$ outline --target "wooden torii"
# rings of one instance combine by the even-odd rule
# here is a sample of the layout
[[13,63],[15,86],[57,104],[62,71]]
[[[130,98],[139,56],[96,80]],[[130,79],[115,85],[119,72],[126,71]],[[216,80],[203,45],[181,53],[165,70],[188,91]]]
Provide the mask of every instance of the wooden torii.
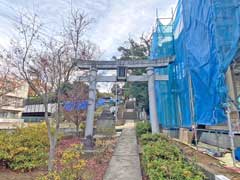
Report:
[[[156,60],[127,60],[105,61],[77,60],[77,64],[79,69],[84,70],[89,70],[90,72],[88,76],[82,77],[81,76],[80,81],[89,82],[89,93],[87,115],[85,137],[93,136],[93,131],[94,115],[96,99],[96,82],[116,82],[120,81],[133,82],[148,82],[149,107],[150,115],[151,128],[153,133],[159,133],[159,123],[157,113],[156,99],[155,88],[155,81],[168,81],[168,75],[156,75],[154,72],[154,68],[165,67],[167,66],[175,60],[175,56],[172,57],[163,58]],[[127,76],[127,69],[135,69],[137,68],[142,68],[146,69],[147,74],[138,76],[133,75]],[[103,75],[98,76],[97,73],[98,70],[117,70],[117,76],[101,76]]]

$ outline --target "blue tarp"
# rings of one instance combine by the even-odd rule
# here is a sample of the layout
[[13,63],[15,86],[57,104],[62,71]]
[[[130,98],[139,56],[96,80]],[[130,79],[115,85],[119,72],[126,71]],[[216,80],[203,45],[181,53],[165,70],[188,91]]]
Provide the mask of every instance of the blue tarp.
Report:
[[157,24],[153,37],[150,59],[154,60],[163,57],[175,55],[177,60],[167,68],[155,69],[158,74],[169,74],[169,82],[156,82],[158,113],[160,123],[165,127],[174,127],[178,126],[189,127],[194,123],[208,125],[215,125],[224,122],[226,119],[223,106],[226,102],[227,98],[227,88],[225,80],[225,74],[229,66],[233,61],[239,46],[240,30],[240,0],[180,0],[174,17],[174,21],[167,25],[162,25],[158,19]]
[[[76,102],[69,101],[62,103],[64,104],[63,106],[65,110],[70,112],[74,110],[78,111],[83,110],[87,110],[88,105],[88,101],[87,100],[84,100],[80,101],[74,101]],[[97,108],[104,105],[105,103],[105,99],[98,99],[96,103],[96,108]]]

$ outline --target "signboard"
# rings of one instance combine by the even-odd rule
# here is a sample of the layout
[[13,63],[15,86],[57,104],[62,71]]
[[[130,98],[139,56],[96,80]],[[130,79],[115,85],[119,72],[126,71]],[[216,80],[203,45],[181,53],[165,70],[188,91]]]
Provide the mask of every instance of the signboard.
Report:
[[117,80],[121,80],[119,81],[123,80],[121,81],[126,81],[127,77],[127,68],[122,66],[118,66],[120,67],[117,67]]

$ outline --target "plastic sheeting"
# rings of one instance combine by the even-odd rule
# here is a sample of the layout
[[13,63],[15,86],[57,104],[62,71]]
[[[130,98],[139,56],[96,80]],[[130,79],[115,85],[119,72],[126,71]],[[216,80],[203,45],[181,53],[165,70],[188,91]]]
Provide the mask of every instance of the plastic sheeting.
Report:
[[[86,100],[82,100],[84,101],[76,101],[74,102],[70,101],[64,102],[64,106],[63,106],[66,111],[70,112],[75,110],[78,111],[83,110],[87,110],[88,105],[88,101]],[[96,108],[100,107],[101,106],[105,105],[105,99],[98,99],[98,101],[96,103]]]
[[226,119],[223,107],[227,100],[227,89],[225,81],[225,74],[229,66],[233,61],[239,46],[240,28],[240,0],[181,0],[178,4],[173,21],[168,25],[162,25],[158,19],[155,31],[153,35],[150,60],[152,60],[167,56],[176,55],[176,61],[168,67],[164,68],[156,69],[156,73],[169,75],[169,82],[156,82],[156,86],[158,111],[159,120],[163,127],[174,127],[178,126],[185,127],[189,127],[194,123],[206,125],[215,125],[224,122]]
[[[169,82],[165,81],[156,81],[155,83],[155,87],[157,94],[157,101],[156,99],[157,106],[158,116],[161,121],[162,126],[165,127],[176,127],[178,126],[178,122],[176,118],[175,100],[174,95],[174,79],[173,70],[174,70],[172,65],[170,65],[170,66],[162,68],[157,68],[155,69],[155,73],[163,75],[169,75]],[[157,19],[156,30],[153,34],[152,44],[151,49],[151,57],[149,57],[153,60],[174,55],[174,46],[173,42],[172,25],[170,24],[165,26],[161,24],[162,23],[158,20]]]

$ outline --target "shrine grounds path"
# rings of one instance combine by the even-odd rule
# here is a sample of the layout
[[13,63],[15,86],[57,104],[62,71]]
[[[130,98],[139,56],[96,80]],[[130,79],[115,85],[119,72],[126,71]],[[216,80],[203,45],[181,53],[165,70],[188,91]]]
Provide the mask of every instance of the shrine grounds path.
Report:
[[142,180],[140,164],[138,148],[137,140],[136,138],[135,125],[133,120],[127,120],[124,126],[124,128],[119,139],[118,143],[108,168],[104,177],[104,180]]

